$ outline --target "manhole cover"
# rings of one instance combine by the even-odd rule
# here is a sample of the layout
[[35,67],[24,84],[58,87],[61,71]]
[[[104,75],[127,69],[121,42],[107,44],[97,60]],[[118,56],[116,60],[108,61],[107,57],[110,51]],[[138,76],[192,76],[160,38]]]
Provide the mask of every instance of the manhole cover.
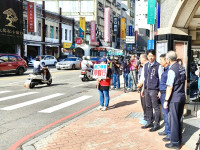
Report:
[[143,114],[144,113],[138,112],[133,112],[129,114],[126,118],[140,118],[144,117]]
[[89,91],[83,90],[82,93],[85,93]]

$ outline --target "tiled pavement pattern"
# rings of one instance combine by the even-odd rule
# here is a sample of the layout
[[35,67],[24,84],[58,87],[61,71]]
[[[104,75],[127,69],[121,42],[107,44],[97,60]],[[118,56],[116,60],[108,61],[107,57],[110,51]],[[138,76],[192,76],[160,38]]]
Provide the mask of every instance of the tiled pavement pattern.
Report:
[[[110,109],[106,111],[98,111],[96,110],[82,117],[68,125],[60,129],[44,138],[41,139],[32,145],[38,150],[166,150],[165,146],[165,142],[161,141],[163,137],[158,135],[158,132],[151,133],[146,129],[141,129],[138,118],[128,117],[132,112],[137,114],[138,117],[142,111],[141,104],[139,98],[139,94],[135,92],[124,94],[118,97],[113,101],[110,102]],[[192,131],[192,127],[190,124],[189,126],[185,125],[186,129],[192,132],[188,132],[187,137],[184,138],[185,142],[191,141],[192,136],[197,135],[197,130]],[[181,150],[195,149],[190,146],[195,146],[194,139],[193,142],[182,146]],[[164,129],[160,129],[161,132]]]

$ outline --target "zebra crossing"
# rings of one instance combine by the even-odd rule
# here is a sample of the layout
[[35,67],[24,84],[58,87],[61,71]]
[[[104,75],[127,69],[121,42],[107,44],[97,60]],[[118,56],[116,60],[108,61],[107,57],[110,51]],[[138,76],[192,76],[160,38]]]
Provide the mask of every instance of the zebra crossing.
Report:
[[[61,97],[62,96],[66,94],[64,93],[55,93],[47,96],[43,96],[38,98],[26,100],[25,102],[21,102],[16,104],[13,104],[9,106],[2,107],[2,109],[0,106],[0,110],[5,111],[10,111],[15,110],[29,106],[30,106],[34,104],[39,104],[39,103],[51,100],[55,98]],[[66,102],[61,103],[54,106],[52,106],[48,108],[42,109],[44,110],[39,110],[38,113],[52,113],[57,111],[62,110],[62,109],[70,106],[88,99],[92,97],[93,96],[86,95],[73,99]],[[39,92],[28,92],[17,94],[12,94],[13,91],[4,90],[6,91],[0,91],[0,104],[1,106],[1,102],[8,101],[10,100],[11,101],[14,103],[17,98],[25,97],[30,95],[32,96],[36,94],[38,95],[41,93]],[[1,97],[2,94],[6,94],[9,93],[9,96]]]

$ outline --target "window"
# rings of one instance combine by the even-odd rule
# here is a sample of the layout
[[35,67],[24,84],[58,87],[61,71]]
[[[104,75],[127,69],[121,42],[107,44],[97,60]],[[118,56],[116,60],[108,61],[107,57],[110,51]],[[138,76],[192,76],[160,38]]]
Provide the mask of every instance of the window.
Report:
[[46,32],[45,37],[48,37],[48,25],[45,25]]
[[56,39],[58,39],[59,31],[58,27],[56,27]]
[[65,29],[65,40],[67,40],[68,31],[69,30]]
[[0,56],[0,61],[5,62],[9,61],[8,60],[8,56],[6,55],[2,55],[4,56]]
[[27,20],[24,20],[24,34],[27,34]]
[[38,36],[41,36],[41,23],[39,21],[38,26]]
[[9,55],[9,60],[10,62],[14,62],[18,60],[17,59],[15,56],[11,55]]
[[72,34],[70,29],[69,34],[69,41],[73,40],[70,38],[72,37],[71,34]]
[[54,38],[54,27],[52,26],[50,26],[50,38]]

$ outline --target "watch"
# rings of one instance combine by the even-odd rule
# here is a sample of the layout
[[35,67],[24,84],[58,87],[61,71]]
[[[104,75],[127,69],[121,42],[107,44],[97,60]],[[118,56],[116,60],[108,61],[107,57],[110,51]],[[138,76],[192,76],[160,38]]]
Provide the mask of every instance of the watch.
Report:
[[168,102],[168,100],[164,100],[164,102]]

